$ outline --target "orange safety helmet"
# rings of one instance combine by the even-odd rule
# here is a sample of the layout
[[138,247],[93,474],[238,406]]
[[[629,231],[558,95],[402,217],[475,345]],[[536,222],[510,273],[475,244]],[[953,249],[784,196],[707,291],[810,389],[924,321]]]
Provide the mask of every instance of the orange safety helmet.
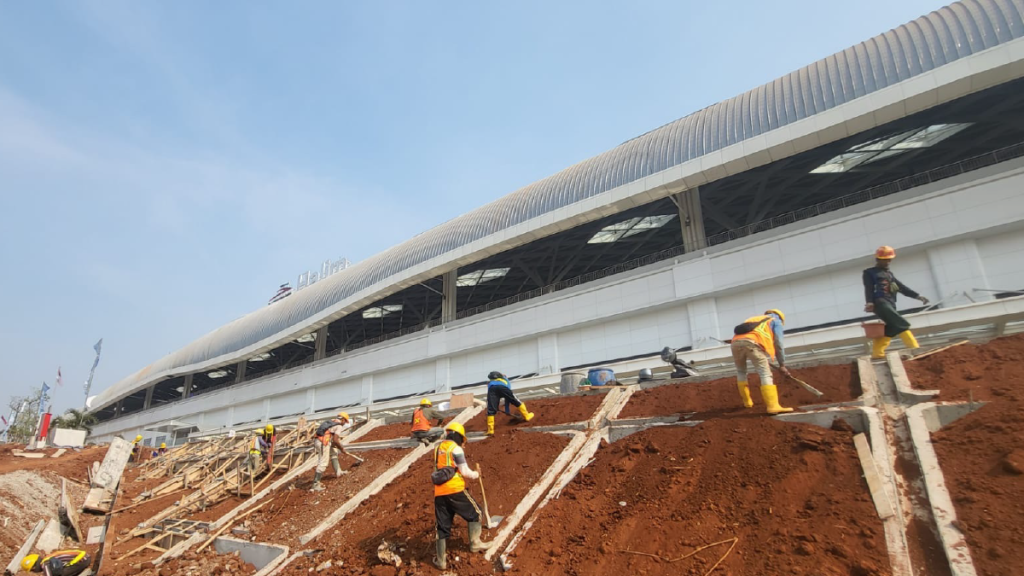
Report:
[[896,254],[895,250],[890,246],[881,246],[876,250],[875,254],[875,258],[881,260],[891,260],[895,258]]

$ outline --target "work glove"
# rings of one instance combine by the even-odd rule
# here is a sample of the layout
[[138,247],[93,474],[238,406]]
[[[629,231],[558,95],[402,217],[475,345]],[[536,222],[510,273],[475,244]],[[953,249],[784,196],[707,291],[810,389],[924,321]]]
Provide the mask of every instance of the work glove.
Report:
[[874,304],[872,303],[867,303],[864,308],[865,313],[866,312],[873,312],[874,310]]
[[925,297],[921,296],[919,299],[919,300],[922,304],[927,306],[929,304],[929,300]]

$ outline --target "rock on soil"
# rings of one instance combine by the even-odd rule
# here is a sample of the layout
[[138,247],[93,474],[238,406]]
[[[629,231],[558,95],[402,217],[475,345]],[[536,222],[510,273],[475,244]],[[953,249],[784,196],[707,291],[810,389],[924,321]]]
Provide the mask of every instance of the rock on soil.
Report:
[[[942,394],[958,398],[965,392],[955,375],[967,368],[981,371],[985,377],[977,382],[975,398],[988,399],[990,403],[932,435],[941,468],[956,509],[960,528],[964,533],[979,576],[1024,574],[1024,554],[1020,553],[1024,529],[1024,393],[1024,370],[1018,350],[1024,350],[1024,337],[1014,336],[993,341],[981,346],[964,345],[919,361],[923,363],[934,360],[948,379]],[[942,357],[946,354],[970,362],[964,366]],[[973,357],[964,355],[973,352]]]
[[[697,412],[696,420],[734,412],[743,413],[749,410],[743,408],[737,391],[735,375],[730,377],[701,382],[684,382],[654,387],[635,393],[620,414],[618,418],[629,418],[670,415]],[[774,379],[779,388],[781,404],[791,407],[807,405],[853,401],[861,395],[859,375],[854,364],[839,364],[793,369],[793,375],[825,393],[819,398],[776,373]],[[756,374],[751,374],[748,381],[755,406],[748,411],[763,411],[764,405],[758,390],[760,379]]]
[[220,555],[213,551],[212,546],[198,555],[193,551],[186,552],[181,558],[172,560],[158,567],[154,567],[151,563],[137,563],[126,571],[119,572],[118,576],[124,575],[157,576],[225,576],[247,574],[253,574],[257,571],[254,565],[242,561],[237,552],[232,554]]
[[526,575],[704,575],[728,549],[728,543],[710,548],[674,563],[630,552],[649,553],[671,561],[701,546],[733,538],[739,542],[714,573],[735,575],[878,576],[890,574],[883,528],[871,502],[849,432],[781,422],[767,417],[707,421],[696,427],[661,427],[641,432],[602,448],[595,459],[546,509],[510,559],[516,573]]
[[[334,566],[329,572],[336,574],[436,575],[441,573],[430,564],[434,554],[434,529],[433,486],[428,478],[433,468],[431,456],[418,460],[407,472],[344,519],[334,528],[306,546],[324,551],[310,558],[299,558],[287,567],[284,574],[309,575],[309,570],[330,559]],[[568,437],[511,430],[499,432],[494,438],[468,444],[465,448],[470,467],[481,464],[491,515],[509,515],[568,443]],[[493,573],[495,567],[480,555],[471,555],[468,549],[466,523],[460,518],[455,521],[453,535],[448,544],[449,570],[462,576]],[[377,557],[377,550],[383,540],[398,544],[403,563],[400,569],[382,565]],[[478,482],[468,481],[468,489],[481,507],[483,503]],[[497,532],[484,530],[484,540]]]
[[960,345],[919,360],[904,361],[904,366],[913,388],[940,390],[939,399],[943,401],[967,401],[973,393],[973,399],[984,401],[1000,398],[1013,391],[1023,376],[1022,369],[1024,365],[1024,333],[997,339],[981,345],[971,344]]
[[[580,422],[588,420],[594,413],[605,397],[605,393],[592,393],[576,395],[551,397],[522,400],[535,416],[529,423],[525,422],[520,419],[505,415],[503,403],[500,411],[495,417],[496,430],[523,427],[546,426]],[[466,425],[467,432],[477,431],[486,431],[486,412],[484,411],[469,421]],[[518,415],[518,410],[512,406],[512,415]]]

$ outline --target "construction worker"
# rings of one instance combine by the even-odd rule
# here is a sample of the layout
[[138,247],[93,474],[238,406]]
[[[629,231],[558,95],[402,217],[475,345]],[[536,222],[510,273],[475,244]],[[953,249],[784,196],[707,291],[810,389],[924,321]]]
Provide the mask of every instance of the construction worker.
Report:
[[491,371],[488,376],[489,381],[488,386],[487,415],[487,436],[493,436],[495,432],[494,417],[498,411],[500,399],[504,399],[508,403],[518,408],[519,412],[525,421],[529,421],[533,419],[535,415],[527,410],[527,407],[513,393],[510,385],[506,377],[501,373],[497,371]]
[[863,281],[866,302],[865,311],[873,313],[885,323],[884,337],[873,339],[872,358],[884,358],[886,349],[894,336],[899,336],[907,348],[914,349],[920,347],[910,329],[911,325],[896,309],[897,294],[901,292],[920,301],[923,305],[928,305],[929,300],[899,281],[890,270],[890,265],[895,256],[895,250],[889,246],[882,246],[875,251],[875,266],[863,271]]
[[451,534],[452,523],[455,515],[462,517],[468,525],[471,552],[484,552],[491,543],[481,540],[482,527],[479,507],[465,488],[465,479],[476,480],[480,475],[469,467],[462,447],[466,440],[465,430],[462,424],[453,421],[445,428],[446,438],[435,448],[434,455],[435,468],[430,478],[434,484],[434,498],[436,529],[436,554],[434,565],[443,571],[447,568],[446,551],[446,543]]
[[419,440],[423,445],[428,445],[441,436],[441,432],[431,430],[431,421],[436,420],[436,426],[440,426],[444,419],[443,415],[432,407],[432,402],[425,398],[420,400],[420,405],[414,412],[411,418],[411,434],[414,439]]
[[141,442],[143,439],[143,435],[137,435],[131,443],[132,449],[131,447],[132,461],[135,462],[140,462],[142,455]]
[[326,470],[329,460],[332,465],[337,478],[348,472],[342,472],[338,458],[340,453],[345,452],[342,442],[342,434],[352,426],[348,413],[340,412],[336,417],[320,424],[315,432],[314,447],[317,459],[317,463],[312,491],[321,491],[325,489],[321,482],[322,475]]
[[89,555],[83,550],[71,549],[57,551],[41,559],[38,554],[30,554],[24,557],[20,565],[26,572],[41,572],[48,576],[75,576],[83,572],[89,567],[91,560]]
[[157,458],[166,454],[168,450],[167,451],[166,443],[161,443],[160,447],[156,450],[152,451],[151,458]]
[[762,315],[749,318],[734,328],[734,336],[731,342],[731,349],[736,369],[738,390],[745,408],[750,408],[754,405],[749,390],[747,365],[748,359],[753,365],[761,380],[761,394],[769,414],[791,412],[793,409],[780,406],[777,388],[773,381],[770,360],[776,360],[782,373],[787,376],[792,376],[785,364],[783,337],[784,315],[779,309],[769,309]]
[[254,435],[249,444],[248,464],[250,475],[255,475],[259,469],[261,461],[267,460],[267,456],[271,446],[274,430],[272,425],[268,425],[264,428],[260,428],[254,431]]

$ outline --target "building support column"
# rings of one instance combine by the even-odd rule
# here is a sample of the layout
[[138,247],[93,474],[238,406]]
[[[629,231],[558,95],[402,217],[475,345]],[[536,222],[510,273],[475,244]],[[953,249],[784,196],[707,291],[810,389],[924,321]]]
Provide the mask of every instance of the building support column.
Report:
[[443,292],[442,299],[442,323],[447,323],[455,320],[457,315],[457,287],[458,269],[454,269],[442,275],[443,286],[442,287]]
[[146,391],[144,403],[143,410],[147,410],[151,407],[152,403],[153,396],[155,388],[155,385],[149,387]]
[[315,341],[315,345],[314,362],[321,360],[326,356],[326,351],[328,336],[328,327],[326,324],[316,332]]
[[235,385],[244,381],[247,368],[247,360],[242,360],[237,364],[236,368],[236,372]]
[[706,239],[701,206],[699,186],[670,196],[677,207],[684,248],[687,253],[706,248]]
[[189,398],[192,389],[193,379],[193,374],[190,373],[185,375],[182,394],[182,398],[185,399]]
[[123,413],[123,400],[118,400],[115,407],[115,417],[120,417]]

